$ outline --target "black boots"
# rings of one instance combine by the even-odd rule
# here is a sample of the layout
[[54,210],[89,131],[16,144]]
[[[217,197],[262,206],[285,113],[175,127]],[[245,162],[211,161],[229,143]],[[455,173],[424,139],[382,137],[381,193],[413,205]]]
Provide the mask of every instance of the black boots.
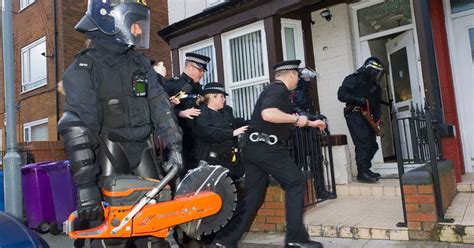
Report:
[[381,176],[381,174],[379,173],[374,172],[370,170],[368,170],[368,174],[372,176],[373,177],[375,177],[380,178]]
[[379,179],[378,177],[374,176],[373,176],[368,172],[359,172],[357,178],[358,181],[370,183],[374,183],[378,181]]

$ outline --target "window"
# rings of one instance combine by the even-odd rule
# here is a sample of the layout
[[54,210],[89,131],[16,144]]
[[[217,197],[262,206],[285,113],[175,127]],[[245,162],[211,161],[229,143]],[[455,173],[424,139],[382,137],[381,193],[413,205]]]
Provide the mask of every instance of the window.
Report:
[[228,104],[234,108],[234,114],[239,117],[250,119],[254,106],[259,95],[269,80],[266,41],[263,20],[259,22],[222,34],[224,63],[225,84],[229,95]]
[[217,80],[216,62],[215,57],[215,50],[214,46],[213,39],[211,38],[179,49],[179,54],[180,58],[180,65],[181,71],[184,71],[185,61],[185,54],[189,52],[195,53],[207,56],[211,59],[207,66],[207,72],[205,72],[201,80],[201,84],[204,85],[210,82],[216,82]]
[[22,92],[29,91],[45,85],[47,84],[47,68],[46,57],[41,54],[46,52],[46,41],[44,37],[21,49],[22,78]]
[[474,1],[470,0],[450,0],[451,8],[451,13],[453,14],[468,10],[473,9],[474,9]]
[[302,61],[302,65],[304,68],[304,56],[303,37],[301,23],[301,21],[297,20],[285,19],[281,19],[281,32],[282,40],[283,54],[284,60],[293,60],[298,59]]
[[24,136],[24,140],[25,142],[36,141],[48,141],[48,119],[46,118],[44,119],[39,120],[32,122],[23,124]]
[[33,0],[20,0],[20,11],[32,4],[35,1]]
[[410,4],[410,0],[387,0],[381,3],[373,5],[369,7],[357,10],[357,17],[360,37],[366,36],[372,34],[402,26],[408,25],[413,23],[412,20]]

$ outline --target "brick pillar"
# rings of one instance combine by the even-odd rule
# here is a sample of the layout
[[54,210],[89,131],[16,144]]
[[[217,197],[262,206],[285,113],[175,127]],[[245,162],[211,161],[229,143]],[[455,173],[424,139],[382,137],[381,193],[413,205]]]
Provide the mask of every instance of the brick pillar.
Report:
[[283,232],[285,229],[285,194],[279,185],[270,185],[267,189],[265,200],[263,204],[258,211],[253,223],[252,224],[250,229],[251,231],[266,232],[276,232],[274,231]]
[[437,214],[434,193],[432,184],[427,184],[425,185],[403,185],[403,188],[405,196],[405,206],[407,213],[407,217],[409,232],[409,238],[412,240],[430,240],[434,238],[434,230],[437,224]]

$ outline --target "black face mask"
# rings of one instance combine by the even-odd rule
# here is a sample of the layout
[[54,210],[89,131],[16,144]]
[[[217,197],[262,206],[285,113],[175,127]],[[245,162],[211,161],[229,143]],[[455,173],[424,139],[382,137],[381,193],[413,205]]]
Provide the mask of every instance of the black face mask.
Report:
[[369,67],[365,69],[365,73],[371,82],[375,83],[379,83],[378,82],[383,71],[375,69]]

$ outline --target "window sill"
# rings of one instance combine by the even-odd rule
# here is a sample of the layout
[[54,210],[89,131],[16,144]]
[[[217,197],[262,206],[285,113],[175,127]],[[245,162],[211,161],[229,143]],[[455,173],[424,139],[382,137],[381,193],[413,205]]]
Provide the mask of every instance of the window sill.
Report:
[[45,83],[40,85],[24,91],[20,92],[20,94],[24,94],[35,90],[41,88],[48,85],[47,84],[45,81]]

